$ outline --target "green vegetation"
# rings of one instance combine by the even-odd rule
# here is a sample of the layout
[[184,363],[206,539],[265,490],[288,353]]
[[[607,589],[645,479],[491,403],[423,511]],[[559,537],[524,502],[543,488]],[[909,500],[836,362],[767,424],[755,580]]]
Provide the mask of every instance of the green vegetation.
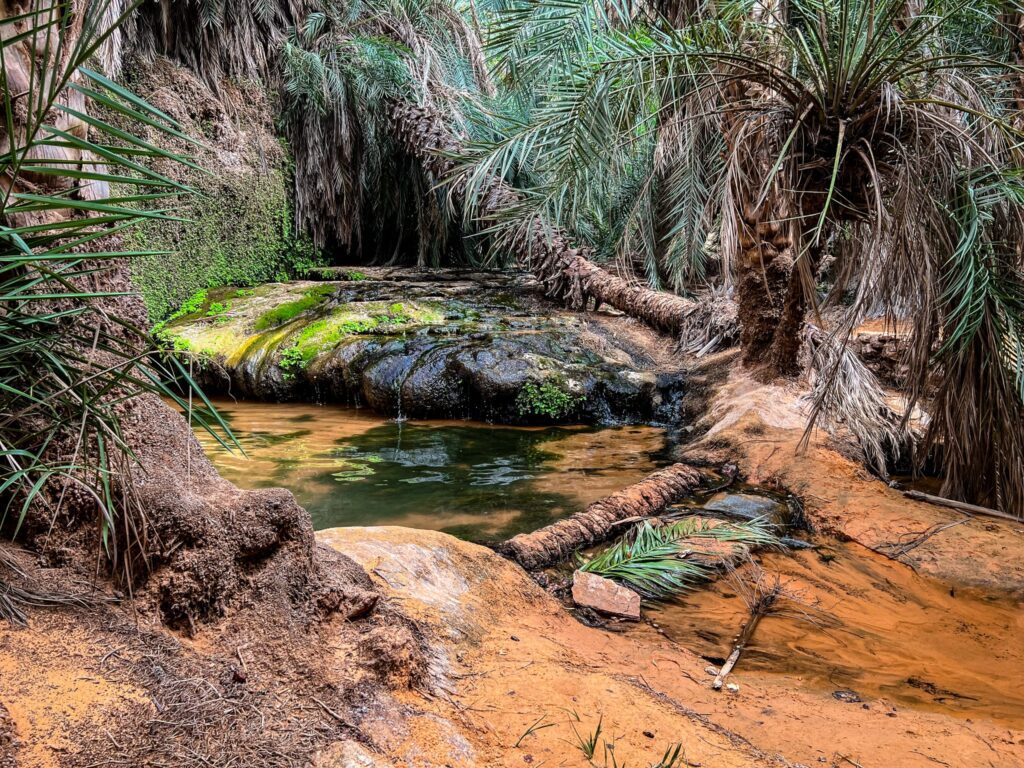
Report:
[[289,379],[295,376],[296,371],[304,367],[304,362],[301,351],[296,347],[292,347],[282,351],[279,361],[279,365],[284,372],[284,378]]
[[257,319],[254,326],[256,331],[263,331],[280,326],[290,321],[299,315],[316,307],[326,300],[336,289],[332,285],[313,286],[305,291],[302,298],[282,304],[266,312]]
[[345,338],[353,335],[392,330],[396,327],[413,323],[436,323],[441,321],[441,314],[432,306],[406,305],[402,303],[392,303],[387,306],[370,304],[359,308],[369,316],[356,315],[350,309],[340,308],[302,328],[295,337],[292,345],[282,352],[279,363],[289,376],[305,368],[319,353],[332,349]]
[[[594,731],[585,737],[581,736],[574,723],[570,719],[570,724],[574,734],[577,746],[583,754],[586,760],[590,761],[594,758],[597,747],[600,741],[600,736],[602,732],[603,719],[603,715],[599,717]],[[577,715],[577,721],[579,720]]]
[[188,200],[179,213],[184,221],[147,223],[125,236],[134,248],[155,252],[138,258],[132,264],[133,276],[153,320],[165,319],[176,305],[200,289],[231,285],[251,286],[270,281],[285,280],[300,274],[322,258],[308,239],[295,232],[288,194],[288,182],[284,171],[272,169],[264,173],[252,171],[211,180],[198,174],[188,181],[202,193]]
[[[606,738],[602,738],[603,728],[603,714],[599,715],[597,723],[593,730],[585,735],[581,734],[576,724],[583,722],[580,716],[574,709],[569,711],[568,723],[572,731],[574,746],[581,752],[588,763],[595,768],[627,768],[626,763],[620,763],[616,754],[615,737],[610,741]],[[689,765],[684,756],[681,743],[668,746],[658,761],[646,763],[651,768],[685,768]],[[553,723],[536,727],[545,717],[541,717],[520,739],[514,747],[518,747],[524,738],[537,730],[554,725]],[[602,759],[599,767],[596,759],[599,745],[602,747]]]
[[641,523],[603,552],[579,564],[580,570],[618,581],[650,599],[662,599],[683,592],[708,579],[715,572],[712,567],[682,556],[681,542],[687,541],[687,549],[698,552],[690,540],[709,539],[743,545],[767,547],[780,546],[777,537],[772,533],[770,525],[761,520],[739,523],[712,523],[696,518],[686,518],[678,522],[656,528],[647,521]]
[[546,380],[538,384],[530,382],[524,385],[517,395],[516,400],[516,407],[519,414],[523,416],[545,417],[555,420],[563,418],[571,413],[586,400],[584,395],[576,395],[568,391],[558,381]]
[[[110,25],[123,8],[99,1],[79,8],[75,24],[67,24],[63,5],[43,6],[2,19],[3,122],[8,139],[0,170],[5,182],[0,201],[0,302],[0,522],[6,534],[18,535],[26,527],[52,526],[69,519],[84,523],[93,515],[98,557],[106,558],[117,580],[130,585],[150,561],[154,537],[147,510],[132,487],[136,459],[121,424],[124,400],[148,391],[183,403],[180,393],[193,385],[182,365],[153,348],[147,335],[117,313],[119,260],[159,258],[123,247],[109,232],[131,233],[136,226],[169,227],[174,223],[163,211],[188,189],[155,170],[157,163],[177,165],[189,162],[188,157],[167,152],[139,137],[148,128],[165,135],[180,134],[179,124],[89,67],[97,47],[114,32]],[[0,617],[24,623],[23,604],[47,605],[55,599],[29,589],[11,587],[0,577]],[[105,103],[120,125],[99,117],[86,117],[72,108],[76,93]],[[203,425],[227,428],[211,408]],[[117,197],[105,194],[115,182],[120,188]],[[22,82],[15,99],[7,86]],[[102,163],[91,154],[102,144]],[[21,572],[12,559],[3,566]]]

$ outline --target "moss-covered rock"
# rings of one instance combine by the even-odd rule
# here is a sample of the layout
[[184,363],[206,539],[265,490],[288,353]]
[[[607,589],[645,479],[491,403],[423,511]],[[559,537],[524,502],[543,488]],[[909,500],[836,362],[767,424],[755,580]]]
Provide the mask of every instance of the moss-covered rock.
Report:
[[484,284],[476,280],[405,281],[388,272],[389,279],[372,276],[356,281],[319,282],[301,281],[263,285],[253,290],[219,289],[196,295],[159,330],[165,344],[203,363],[201,378],[207,389],[266,400],[308,399],[364,405],[387,414],[427,417],[482,418],[504,423],[601,422],[672,421],[684,383],[680,369],[658,369],[644,356],[611,334],[598,335],[588,319],[539,304],[512,279],[490,276]]

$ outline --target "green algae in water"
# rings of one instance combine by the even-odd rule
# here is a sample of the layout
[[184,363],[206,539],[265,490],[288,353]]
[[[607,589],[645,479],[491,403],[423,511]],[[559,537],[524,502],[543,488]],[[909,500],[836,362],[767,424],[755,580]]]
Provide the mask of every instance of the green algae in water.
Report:
[[664,431],[652,427],[592,428],[553,427],[544,429],[503,427],[473,422],[392,422],[362,410],[307,405],[239,402],[217,405],[246,449],[247,459],[218,450],[207,437],[199,435],[213,461],[227,478],[242,487],[288,487],[310,513],[317,529],[341,526],[393,525],[440,530],[474,541],[493,541],[542,526],[585,507],[588,503],[640,479],[666,462]]

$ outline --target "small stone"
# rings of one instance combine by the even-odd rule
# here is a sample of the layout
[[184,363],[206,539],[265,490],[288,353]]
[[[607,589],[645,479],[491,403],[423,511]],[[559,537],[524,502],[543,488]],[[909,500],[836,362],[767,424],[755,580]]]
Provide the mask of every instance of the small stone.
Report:
[[731,693],[738,693],[741,687],[735,683],[731,682],[726,684],[726,689]]
[[642,732],[645,737],[651,739],[655,738],[654,737],[654,733],[650,731],[646,730]]
[[640,595],[632,590],[600,576],[582,571],[576,571],[573,576],[572,597],[576,604],[606,614],[636,621],[640,620]]
[[713,666],[707,666],[704,670],[705,674],[712,676],[716,676],[718,673],[718,669]]
[[832,693],[833,698],[844,703],[858,703],[862,702],[860,695],[855,691],[848,689],[844,689],[840,690],[837,690]]
[[743,493],[723,493],[714,497],[704,505],[705,509],[721,512],[728,515],[745,519],[767,518],[778,517],[782,508],[779,502],[772,498]]

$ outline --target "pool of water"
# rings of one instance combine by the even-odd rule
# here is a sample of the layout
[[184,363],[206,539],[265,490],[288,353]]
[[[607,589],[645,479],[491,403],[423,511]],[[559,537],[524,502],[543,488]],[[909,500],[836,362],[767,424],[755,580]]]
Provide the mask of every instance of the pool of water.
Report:
[[[335,406],[217,401],[247,455],[226,452],[205,432],[196,433],[221,474],[242,488],[286,486],[309,511],[317,528],[357,525],[395,525],[441,530],[473,541],[493,541],[546,525],[638,480],[669,461],[670,438],[664,429],[649,427],[586,428],[582,427],[514,428],[464,421],[391,421],[367,411]],[[748,674],[783,678],[790,685],[904,705],[986,717],[1018,727],[1024,720],[1024,643],[1024,605],[1009,596],[952,588],[856,545],[823,538],[819,549],[761,553],[756,557],[767,579],[779,579],[784,595],[774,612],[761,621],[733,676],[740,683]],[[748,616],[742,584],[726,576],[673,602],[645,605],[645,612],[672,639],[718,664],[729,654],[734,637]]]
[[246,453],[227,453],[203,430],[196,433],[221,475],[242,488],[286,487],[310,513],[317,529],[340,526],[393,525],[440,530],[474,541],[492,541],[541,527],[629,484],[669,462],[666,430],[644,426],[593,428],[577,427],[515,428],[468,421],[392,421],[365,410],[342,407],[224,400],[214,402]]

